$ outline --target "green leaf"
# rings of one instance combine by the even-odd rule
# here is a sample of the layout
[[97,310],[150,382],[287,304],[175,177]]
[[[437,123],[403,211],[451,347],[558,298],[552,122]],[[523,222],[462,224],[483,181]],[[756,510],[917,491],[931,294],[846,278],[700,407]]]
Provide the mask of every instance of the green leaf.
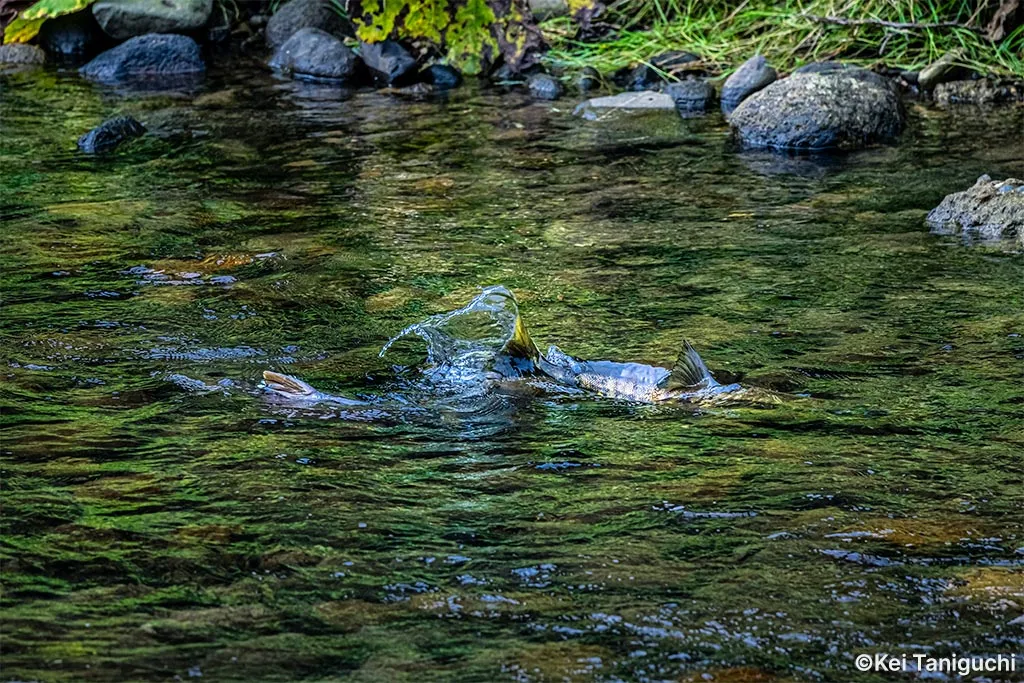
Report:
[[4,32],[4,43],[21,42],[27,42],[37,35],[43,23],[48,19],[79,11],[90,5],[95,0],[41,0],[22,11],[6,28]]

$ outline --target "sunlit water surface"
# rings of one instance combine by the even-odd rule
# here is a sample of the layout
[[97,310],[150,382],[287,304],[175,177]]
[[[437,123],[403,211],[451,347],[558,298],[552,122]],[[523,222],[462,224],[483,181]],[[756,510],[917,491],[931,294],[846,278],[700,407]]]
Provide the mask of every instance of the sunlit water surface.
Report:
[[[0,80],[0,211],[2,218],[3,679],[58,681],[211,680],[423,681],[674,680],[893,680],[854,671],[853,655],[869,650],[995,655],[1024,649],[1024,550],[1024,261],[1012,244],[973,245],[928,233],[922,218],[946,193],[969,186],[979,174],[1021,175],[1023,109],[939,111],[915,105],[901,145],[828,160],[734,153],[720,115],[682,121],[671,113],[586,121],[570,116],[573,100],[538,104],[515,92],[463,89],[444,99],[418,100],[283,81],[247,71],[210,75],[194,92],[172,96],[105,91],[50,71]],[[408,338],[379,359],[380,345],[408,324],[467,303],[484,285],[512,287],[535,339],[581,357],[670,365],[688,337],[720,379],[773,390],[785,399],[773,408],[696,409],[510,393],[463,405],[394,389],[415,382],[424,344]],[[380,415],[328,407],[298,409],[267,399],[257,385],[267,367],[301,377],[326,392],[409,404]],[[76,136],[117,111],[133,113],[152,135],[105,159],[75,153]]]

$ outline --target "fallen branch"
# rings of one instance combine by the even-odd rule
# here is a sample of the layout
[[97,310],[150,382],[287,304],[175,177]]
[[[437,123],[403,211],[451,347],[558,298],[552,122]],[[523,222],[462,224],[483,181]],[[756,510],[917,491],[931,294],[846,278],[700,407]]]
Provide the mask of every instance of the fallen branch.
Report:
[[870,19],[856,19],[832,16],[822,16],[806,14],[799,15],[815,23],[831,24],[845,26],[876,26],[900,30],[922,30],[946,28],[961,28],[977,33],[983,33],[981,29],[971,25],[954,21],[922,23],[914,22],[900,22],[869,18]]

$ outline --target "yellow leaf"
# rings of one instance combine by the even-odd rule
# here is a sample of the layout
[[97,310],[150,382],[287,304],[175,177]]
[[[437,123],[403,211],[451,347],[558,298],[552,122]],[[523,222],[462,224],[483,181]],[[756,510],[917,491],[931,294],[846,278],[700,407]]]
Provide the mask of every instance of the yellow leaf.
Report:
[[40,0],[24,10],[6,27],[4,34],[4,42],[27,42],[36,36],[45,20],[79,11],[90,5],[95,0]]

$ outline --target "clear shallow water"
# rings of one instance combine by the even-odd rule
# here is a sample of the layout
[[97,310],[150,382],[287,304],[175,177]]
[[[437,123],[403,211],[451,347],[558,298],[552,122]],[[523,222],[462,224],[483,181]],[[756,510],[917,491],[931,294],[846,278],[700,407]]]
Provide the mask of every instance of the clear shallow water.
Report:
[[[944,112],[915,107],[902,145],[825,161],[731,152],[721,118],[681,121],[672,114],[588,123],[568,116],[574,102],[534,104],[517,93],[465,90],[446,100],[418,101],[277,81],[256,72],[212,76],[187,96],[124,96],[51,72],[0,80],[0,151],[2,232],[4,678],[53,681],[206,680],[702,680],[892,680],[853,671],[854,654],[878,650],[977,653],[1021,652],[1024,545],[1024,258],[1009,244],[968,247],[923,228],[925,211],[981,174],[1021,175],[1023,110]],[[409,323],[463,305],[486,284],[511,286],[535,338],[578,356],[670,365],[686,335],[719,377],[788,394],[774,409],[705,410],[507,396],[472,411],[417,405],[388,419],[353,420],[330,410],[292,410],[266,401],[254,390],[262,370],[272,367],[347,397],[387,392],[398,365],[414,364],[424,349],[412,341],[378,359],[379,346]],[[77,135],[120,110],[137,115],[154,134],[111,158],[86,159],[73,152]]]

